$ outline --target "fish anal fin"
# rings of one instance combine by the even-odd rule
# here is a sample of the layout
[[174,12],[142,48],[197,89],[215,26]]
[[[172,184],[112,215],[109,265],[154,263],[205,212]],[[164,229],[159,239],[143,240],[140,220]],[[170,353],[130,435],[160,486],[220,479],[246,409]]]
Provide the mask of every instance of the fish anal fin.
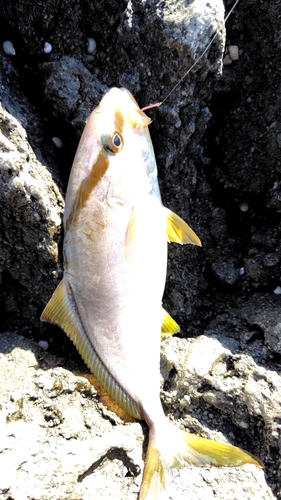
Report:
[[191,244],[199,246],[202,246],[199,238],[196,234],[184,220],[176,214],[167,208],[163,207],[165,211],[166,217],[166,230],[169,243],[170,242],[175,242],[181,244]]
[[99,396],[101,401],[107,408],[115,413],[123,422],[128,423],[133,423],[137,420],[131,416],[112,399],[108,394],[102,385],[93,374],[87,373],[76,373],[77,376],[81,376],[88,379],[90,383],[94,386]]
[[76,310],[70,287],[64,278],[57,287],[42,313],[40,320],[56,324],[62,328],[75,345],[83,359],[90,369],[91,371],[95,371],[96,365],[94,356],[92,354],[93,349],[85,333],[79,316]]
[[163,309],[163,313],[164,315],[161,328],[161,337],[167,334],[168,334],[172,335],[177,333],[180,332],[180,327],[176,322],[170,315],[168,312]]
[[139,500],[157,500],[163,497],[162,493],[166,490],[167,476],[171,468],[181,468],[188,465],[204,466],[208,465],[217,466],[240,466],[246,464],[252,464],[258,467],[263,467],[262,462],[256,457],[234,446],[208,440],[178,429],[168,422],[165,422],[157,431],[152,427],[150,428],[147,454],[139,496]]
[[[132,415],[133,418],[140,418],[138,407],[138,403],[128,396],[123,389],[112,376],[95,351],[81,322],[79,314],[76,308],[75,302],[71,287],[67,280],[63,279],[56,289],[41,315],[41,320],[53,323],[61,327],[74,343],[84,361],[94,376],[104,388],[103,395],[103,400],[105,404],[115,411],[113,404],[116,408],[122,407],[125,413]],[[108,399],[104,394],[108,393]],[[108,403],[112,400],[112,404]]]
[[82,325],[78,316],[67,289],[67,284],[64,279],[59,284],[53,294],[42,313],[40,320],[56,324],[64,330],[77,347],[81,355],[83,356],[77,345],[81,336]]
[[64,280],[62,280],[57,287],[54,292],[51,298],[45,307],[40,317],[41,321],[43,321],[58,324],[64,331],[67,323],[68,323],[69,309],[68,311],[69,306],[68,301],[67,292],[66,292]]

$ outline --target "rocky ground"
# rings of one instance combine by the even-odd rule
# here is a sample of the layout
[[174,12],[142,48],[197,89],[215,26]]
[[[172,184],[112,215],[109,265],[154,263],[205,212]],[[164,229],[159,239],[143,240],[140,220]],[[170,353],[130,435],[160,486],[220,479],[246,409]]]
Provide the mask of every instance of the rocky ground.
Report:
[[[39,323],[40,313],[62,276],[62,228],[63,200],[71,164],[85,120],[104,92],[113,85],[128,87],[142,106],[162,100],[208,44],[216,29],[219,34],[208,52],[162,107],[149,112],[154,121],[150,127],[158,163],[160,184],[164,203],[188,221],[202,240],[202,248],[171,246],[164,306],[181,325],[180,335],[162,341],[161,375],[162,399],[168,418],[200,435],[236,444],[259,456],[265,464],[264,472],[251,466],[236,469],[188,468],[173,474],[169,491],[170,499],[281,499],[280,454],[281,411],[280,407],[281,313],[281,251],[281,166],[280,75],[281,21],[279,0],[241,0],[224,28],[222,0],[107,1],[73,0],[63,1],[19,0],[0,4],[0,273],[0,361],[1,367],[0,412],[0,498],[12,500],[31,499],[137,499],[148,430],[139,423],[125,423],[106,407],[89,380],[76,374],[87,370],[72,345],[59,329]],[[230,61],[223,52],[230,46],[239,46],[239,60]],[[55,136],[61,140],[59,149],[52,140]],[[37,344],[46,341],[47,352]],[[14,50],[2,43],[11,40]],[[227,11],[233,2],[225,1]]]

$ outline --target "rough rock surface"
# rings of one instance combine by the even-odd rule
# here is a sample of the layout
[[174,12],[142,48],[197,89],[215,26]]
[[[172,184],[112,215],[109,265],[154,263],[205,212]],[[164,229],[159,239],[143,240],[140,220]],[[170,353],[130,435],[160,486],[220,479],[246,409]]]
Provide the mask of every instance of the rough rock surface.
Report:
[[[88,380],[60,367],[51,367],[57,364],[57,359],[43,351],[33,342],[15,334],[5,333],[0,336],[0,364],[2,384],[0,390],[1,419],[0,424],[0,499],[74,500],[94,498],[98,500],[114,498],[131,499],[136,498],[141,480],[143,433],[139,423],[122,423],[118,417],[103,406],[95,390]],[[187,402],[191,408],[197,407],[197,412],[191,409],[191,417],[178,420],[190,429],[194,428],[195,414],[202,425],[197,424],[196,431],[215,439],[226,440],[220,432],[210,431],[216,417],[212,415],[210,407],[226,409],[231,414],[234,403],[237,412],[245,406],[249,418],[260,416],[262,403],[257,409],[251,399],[258,387],[273,400],[268,415],[269,421],[278,414],[274,404],[278,388],[272,384],[278,384],[277,376],[266,379],[265,371],[253,364],[249,373],[243,359],[236,359],[236,373],[230,377],[227,368],[227,361],[231,354],[216,341],[201,336],[197,340],[167,339],[163,342],[162,372],[164,384],[170,386],[163,393],[163,400],[168,409],[173,405],[172,413],[174,420],[185,413]],[[264,479],[264,473],[253,466],[244,466],[243,468],[199,469],[189,467],[172,474],[169,490],[169,499],[183,499],[187,496],[200,500],[206,499],[269,500],[274,498]],[[250,383],[245,397],[242,386],[244,371],[249,380],[253,372],[258,380],[255,385]],[[206,399],[208,405],[200,419],[198,409]],[[202,387],[202,381],[210,387],[200,395],[197,387]],[[211,355],[208,363],[204,364],[206,349]],[[246,424],[241,421],[237,424],[244,429]],[[269,437],[272,430],[269,423],[267,431]],[[231,428],[231,424],[225,422],[225,428]],[[255,435],[254,430],[249,429],[249,434]],[[227,403],[223,403],[225,391]],[[201,354],[201,363],[196,362]],[[212,374],[207,374],[212,366]],[[228,388],[224,380],[229,380]],[[173,385],[170,379],[172,370]]]
[[[142,464],[142,434],[139,424],[124,424],[102,406],[95,392],[84,379],[76,378],[68,370],[85,369],[75,350],[64,334],[52,326],[40,325],[39,317],[43,307],[60,279],[62,268],[62,229],[63,197],[74,153],[87,116],[106,90],[114,85],[128,87],[142,106],[162,100],[207,45],[216,29],[218,35],[212,46],[187,77],[162,106],[149,112],[153,120],[151,131],[159,168],[160,185],[164,203],[188,221],[203,241],[202,249],[171,246],[164,306],[181,325],[180,336],[164,340],[162,362],[163,402],[168,416],[198,434],[232,442],[257,454],[265,463],[266,486],[262,470],[184,469],[174,477],[169,492],[171,498],[186,498],[186,490],[195,499],[281,498],[280,455],[280,426],[281,298],[273,293],[281,286],[281,184],[280,57],[281,35],[280,0],[240,1],[224,29],[222,0],[143,0],[61,0],[17,0],[1,3],[0,22],[0,332],[14,331],[36,341],[47,340],[52,355],[44,353],[31,341],[11,334],[0,337],[1,361],[6,378],[0,389],[1,423],[7,448],[1,443],[0,457],[6,472],[1,476],[0,498],[11,499],[40,498],[93,498],[112,498],[112,489],[118,498],[136,499]],[[221,69],[225,44],[238,47],[239,59]],[[5,54],[1,44],[9,39],[15,47],[15,56]],[[96,54],[87,53],[87,37],[93,37],[97,44]],[[52,137],[60,137],[63,148],[55,148]],[[52,43],[52,52],[44,53],[44,42]],[[227,11],[234,2],[225,0]]]

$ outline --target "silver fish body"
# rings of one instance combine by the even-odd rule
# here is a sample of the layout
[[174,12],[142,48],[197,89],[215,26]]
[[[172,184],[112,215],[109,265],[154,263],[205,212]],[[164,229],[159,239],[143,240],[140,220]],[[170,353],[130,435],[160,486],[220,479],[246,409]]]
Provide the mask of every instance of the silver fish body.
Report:
[[250,454],[232,446],[213,442],[180,430],[170,424],[164,414],[159,395],[160,331],[176,332],[178,326],[162,308],[162,298],[166,276],[167,254],[167,241],[200,245],[200,240],[182,219],[162,205],[157,178],[157,168],[148,128],[150,120],[140,109],[133,97],[127,90],[113,88],[103,98],[100,104],[92,113],[83,132],[74,161],[68,185],[64,218],[64,277],[42,313],[41,320],[59,324],[73,341],[90,369],[115,401],[132,416],[145,419],[149,427],[149,442],[139,500],[156,500],[166,494],[166,474],[171,467],[180,467],[187,464],[239,465],[243,463],[251,463],[260,466],[261,462]]
[[[112,88],[89,120],[76,155],[68,186],[64,221],[65,229],[65,269],[64,278],[70,285],[75,301],[77,312],[82,321],[84,330],[90,339],[91,345],[110,374],[113,386],[116,380],[135,404],[135,416],[159,413],[159,342],[163,312],[161,305],[166,276],[167,246],[166,223],[157,178],[157,166],[147,127],[132,130],[131,122],[127,123],[125,116],[121,127],[116,118],[116,110],[111,103],[129,99],[128,113],[134,114],[135,104],[127,91]],[[115,154],[103,149],[102,138],[105,134],[112,135],[117,129],[125,146]],[[103,175],[97,184],[91,177],[93,167],[98,161],[103,162]],[[96,155],[92,154],[93,146],[90,142],[94,136],[100,139],[95,149]],[[89,191],[87,199],[81,202],[81,189]],[[98,117],[106,114],[106,125],[97,123]],[[82,177],[81,163],[84,170]],[[141,154],[135,155],[135,150]]]

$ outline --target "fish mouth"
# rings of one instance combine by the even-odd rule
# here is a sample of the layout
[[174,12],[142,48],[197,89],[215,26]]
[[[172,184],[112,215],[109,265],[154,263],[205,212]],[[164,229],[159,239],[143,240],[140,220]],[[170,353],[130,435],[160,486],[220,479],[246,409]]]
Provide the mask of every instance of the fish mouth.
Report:
[[124,120],[132,127],[135,129],[145,129],[151,123],[151,119],[141,110],[137,102],[134,98],[130,91],[124,88],[118,89],[120,88],[113,87],[105,95],[102,100],[99,106],[100,107],[99,111],[102,112],[104,107],[104,111],[110,110],[114,110],[114,115],[118,115],[123,116]]
[[120,90],[128,96],[135,105],[135,106],[139,108],[139,106],[136,100],[133,96],[129,90],[123,87],[121,87]]

